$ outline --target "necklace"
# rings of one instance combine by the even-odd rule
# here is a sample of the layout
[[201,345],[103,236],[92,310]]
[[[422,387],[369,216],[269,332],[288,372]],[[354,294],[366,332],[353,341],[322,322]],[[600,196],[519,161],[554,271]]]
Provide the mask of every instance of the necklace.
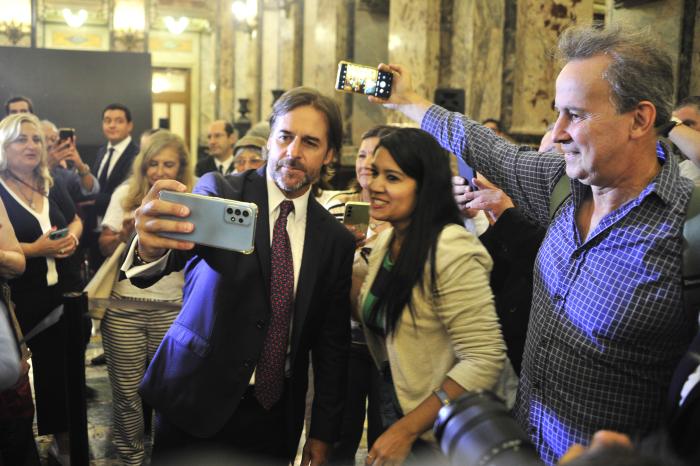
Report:
[[[24,198],[31,209],[35,211],[34,200],[34,192],[38,193],[43,196],[44,194],[33,186],[27,183],[21,179],[9,170],[7,172],[12,180],[15,184],[20,195]],[[29,188],[30,192],[29,197],[25,194],[20,185],[20,184],[25,186]]]

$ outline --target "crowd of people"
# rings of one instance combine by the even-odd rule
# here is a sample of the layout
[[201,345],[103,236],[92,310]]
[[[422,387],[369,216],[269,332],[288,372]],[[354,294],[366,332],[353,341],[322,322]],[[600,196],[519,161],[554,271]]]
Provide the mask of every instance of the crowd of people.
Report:
[[[137,145],[130,110],[122,104],[107,104],[101,116],[106,141],[91,166],[83,162],[73,135],[63,139],[53,122],[38,120],[28,97],[9,99],[0,126],[0,271],[4,307],[0,306],[0,464],[40,464],[31,428],[34,411],[27,362],[31,355],[38,433],[55,437],[50,452],[60,464],[70,464],[62,347],[65,336],[54,323],[63,292],[83,289],[88,276],[112,268],[115,275],[100,328],[113,395],[112,440],[123,464],[138,465],[146,460],[144,441],[155,409],[152,464],[290,464],[305,431],[301,465],[353,464],[367,418],[367,465],[447,464],[431,430],[441,408],[469,391],[490,390],[502,398],[545,464],[605,464],[613,457],[624,457],[627,464],[699,464],[700,453],[695,436],[700,426],[700,336],[691,278],[684,275],[690,245],[684,238],[700,174],[700,96],[673,103],[672,61],[650,38],[615,26],[574,28],[563,32],[558,48],[563,67],[556,81],[556,121],[547,131],[539,150],[513,143],[494,119],[481,123],[431,103],[414,91],[410,71],[401,65],[379,65],[394,76],[391,98],[368,100],[406,114],[420,128],[373,127],[361,136],[352,185],[340,192],[319,189],[341,151],[342,124],[339,106],[322,91],[301,87],[286,92],[275,102],[269,122],[240,137],[229,121],[213,121],[207,131],[208,156],[193,164],[182,138],[164,129],[146,131]],[[187,207],[159,198],[164,189],[257,204],[253,253],[241,254],[167,236],[194,231]],[[347,205],[370,204],[367,229],[342,224]],[[473,180],[453,175],[454,156],[462,159],[478,173]]]

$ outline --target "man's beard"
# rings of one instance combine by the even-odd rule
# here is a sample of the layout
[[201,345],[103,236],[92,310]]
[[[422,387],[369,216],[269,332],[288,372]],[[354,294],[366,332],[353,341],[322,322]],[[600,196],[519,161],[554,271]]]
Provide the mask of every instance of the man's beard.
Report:
[[[309,173],[305,166],[295,159],[279,160],[272,171],[272,177],[276,184],[283,192],[290,193],[296,192],[312,184],[318,180],[320,176],[320,170],[314,173]],[[280,170],[283,167],[294,168],[304,171],[304,177],[297,183],[291,186],[284,183],[284,176]]]

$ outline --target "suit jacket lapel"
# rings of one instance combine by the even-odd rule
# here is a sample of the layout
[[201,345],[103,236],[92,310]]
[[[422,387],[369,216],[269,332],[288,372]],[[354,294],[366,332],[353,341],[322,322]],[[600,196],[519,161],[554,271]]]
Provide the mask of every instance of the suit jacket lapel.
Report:
[[269,210],[266,180],[265,165],[257,171],[246,176],[245,197],[245,201],[255,203],[258,207],[258,217],[256,225],[255,242],[255,248],[258,259],[259,259],[268,298],[270,291],[270,280],[271,274]]

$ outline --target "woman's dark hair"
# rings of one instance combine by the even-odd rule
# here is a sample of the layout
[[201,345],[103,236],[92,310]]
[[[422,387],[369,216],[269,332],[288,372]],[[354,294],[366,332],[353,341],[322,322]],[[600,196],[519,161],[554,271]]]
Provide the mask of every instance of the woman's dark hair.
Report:
[[391,133],[381,138],[377,148],[382,147],[388,151],[402,171],[408,176],[416,181],[416,194],[415,207],[399,254],[389,275],[386,286],[371,311],[373,320],[381,308],[386,314],[386,331],[392,335],[397,329],[404,307],[408,305],[411,315],[416,316],[411,298],[413,289],[416,284],[424,285],[426,278],[424,274],[426,261],[430,263],[429,289],[435,294],[439,294],[436,284],[435,253],[438,237],[447,224],[462,224],[459,211],[452,194],[451,183],[450,156],[433,137],[423,130],[412,128],[395,128]]

